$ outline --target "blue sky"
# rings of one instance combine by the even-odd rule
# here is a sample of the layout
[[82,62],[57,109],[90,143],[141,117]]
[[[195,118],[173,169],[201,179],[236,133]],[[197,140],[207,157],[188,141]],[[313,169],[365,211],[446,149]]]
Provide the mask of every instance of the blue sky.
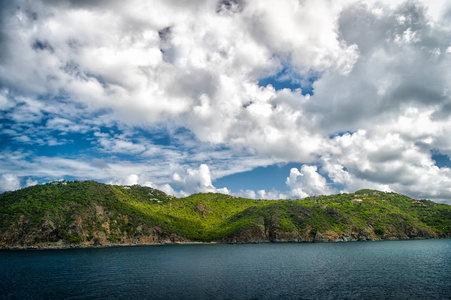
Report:
[[313,83],[321,76],[310,73],[306,74],[302,76],[295,71],[286,66],[282,66],[284,67],[276,73],[269,76],[260,78],[257,84],[262,87],[266,87],[270,85],[276,90],[290,89],[292,92],[300,88],[302,95],[314,95],[314,90]]
[[61,179],[95,180],[112,184],[139,184],[161,189],[172,195],[183,196],[199,192],[216,192],[261,199],[303,198],[310,195],[350,192],[363,188],[400,192],[415,197],[451,203],[451,91],[450,5],[448,1],[359,0],[331,1],[189,1],[98,1],[94,3],[84,1],[18,0],[13,2],[2,2],[0,60],[0,192]]

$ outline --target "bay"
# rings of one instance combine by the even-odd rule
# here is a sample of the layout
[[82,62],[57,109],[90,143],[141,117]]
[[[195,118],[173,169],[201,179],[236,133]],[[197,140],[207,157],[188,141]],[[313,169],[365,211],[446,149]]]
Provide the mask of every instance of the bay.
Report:
[[293,243],[233,245],[215,244],[141,246],[55,250],[10,250],[0,251],[0,295],[2,299],[451,299],[451,239],[419,240],[335,243]]

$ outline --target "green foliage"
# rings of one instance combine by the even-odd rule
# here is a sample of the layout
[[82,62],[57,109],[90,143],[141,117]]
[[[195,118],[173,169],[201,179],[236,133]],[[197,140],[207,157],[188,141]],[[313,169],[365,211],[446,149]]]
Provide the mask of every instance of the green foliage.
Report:
[[91,241],[101,233],[112,243],[121,243],[125,237],[131,239],[155,232],[161,237],[169,238],[174,235],[193,241],[220,241],[255,227],[263,228],[268,236],[270,231],[279,234],[309,231],[312,237],[318,232],[334,231],[343,233],[349,230],[363,230],[371,227],[377,236],[381,237],[394,231],[410,232],[414,228],[421,230],[433,230],[443,236],[451,236],[451,209],[449,205],[439,204],[426,200],[417,201],[403,195],[372,190],[360,190],[353,194],[343,194],[327,196],[311,197],[300,200],[256,200],[234,197],[217,193],[195,194],[185,198],[170,197],[163,192],[148,187],[134,186],[112,186],[92,181],[57,182],[25,188],[17,191],[0,194],[0,233],[14,231],[20,232],[22,236],[35,235],[35,241],[56,241],[60,239],[75,244]]
[[70,242],[71,243],[79,244],[82,240],[83,239],[79,236],[72,234],[66,234],[66,240]]

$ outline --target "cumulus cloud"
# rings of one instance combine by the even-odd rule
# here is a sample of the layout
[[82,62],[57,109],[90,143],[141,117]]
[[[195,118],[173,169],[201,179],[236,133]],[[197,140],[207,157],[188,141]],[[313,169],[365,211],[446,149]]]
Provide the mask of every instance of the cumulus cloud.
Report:
[[0,178],[0,192],[9,191],[13,191],[21,188],[20,180],[19,180],[18,176],[17,176],[13,174],[2,174]]
[[180,192],[175,191],[171,185],[169,184],[167,184],[159,185],[149,181],[148,181],[144,183],[143,186],[147,186],[152,188],[160,190],[164,192],[169,195],[174,196],[186,196],[185,194],[181,194]]
[[264,189],[256,190],[257,191],[248,189],[244,190],[242,188],[242,190],[232,193],[233,192],[229,193],[234,196],[253,199],[266,200],[271,200],[286,199],[295,198],[297,197],[290,194],[292,193],[286,191],[282,191],[275,189],[268,190],[268,191]]
[[286,193],[274,189],[272,190],[267,191],[265,190],[258,190],[257,193],[257,197],[253,197],[253,198],[260,199],[270,199],[268,200],[275,199],[285,199],[289,198],[289,195]]
[[[102,158],[86,158],[88,151],[76,157],[49,157],[27,153],[27,162],[1,161],[3,171],[20,176],[62,176],[71,172],[79,177],[126,183],[130,174],[138,174],[129,182],[153,183],[170,191],[174,185],[185,193],[219,190],[211,183],[215,178],[279,162],[294,162],[302,164],[301,169],[292,169],[286,182],[291,192],[245,191],[239,192],[262,198],[323,194],[337,191],[331,184],[344,191],[366,187],[394,190],[443,200],[450,199],[449,168],[437,168],[431,157],[432,148],[451,156],[451,99],[450,2],[446,1],[361,0],[331,1],[178,1],[153,1],[152,5],[141,1],[19,1],[3,5],[0,30],[0,115],[3,120],[0,132],[11,145],[33,145],[51,147],[79,142],[71,135],[82,134],[91,151],[101,152]],[[167,128],[173,138],[180,127],[192,135],[181,142],[176,138],[172,147],[153,144],[148,131],[162,127]],[[276,90],[272,85],[258,86],[259,79],[274,76],[282,72],[303,82],[298,90]],[[1,152],[0,158],[13,157],[18,147]],[[310,96],[301,91],[306,82],[313,82]],[[112,155],[136,156],[136,161],[122,160]],[[139,139],[133,132],[145,131]]]
[[[153,15],[142,20],[142,12],[148,8],[136,3],[120,11],[131,11],[127,15],[103,6],[106,11],[99,16],[98,5],[80,7],[73,2],[64,6],[52,6],[53,13],[47,11],[46,3],[23,3],[24,10],[15,11],[16,17],[8,19],[10,28],[28,33],[4,50],[11,54],[20,47],[29,61],[25,65],[13,60],[5,62],[4,74],[10,88],[28,90],[35,94],[42,94],[41,89],[50,83],[45,92],[56,94],[62,89],[70,93],[72,99],[94,109],[110,106],[117,118],[132,123],[141,120],[153,122],[170,119],[190,129],[201,141],[250,147],[243,135],[254,138],[252,150],[268,154],[278,150],[280,144],[287,144],[292,153],[288,156],[281,149],[279,155],[284,157],[295,155],[296,159],[312,160],[311,154],[317,149],[318,138],[302,129],[299,122],[300,113],[283,107],[273,108],[271,100],[275,95],[275,90],[259,88],[256,83],[259,78],[276,70],[287,60],[301,72],[328,68],[349,69],[355,59],[355,53],[348,58],[348,52],[355,48],[346,46],[339,38],[334,27],[338,14],[321,3],[307,2],[301,7],[289,3],[277,10],[272,6],[280,4],[254,1],[245,5],[233,15],[218,14],[216,5],[206,3],[189,5],[182,10],[170,2],[160,3],[148,12]],[[299,125],[300,133],[286,134],[285,128]],[[97,24],[94,29],[85,30],[74,24]],[[39,70],[42,75],[33,80],[27,75]],[[314,13],[320,9],[328,14],[319,19]],[[311,144],[310,150],[297,145],[300,138],[304,144]],[[57,120],[49,121],[49,125],[65,126]],[[286,20],[286,24],[269,22],[269,20]],[[41,68],[41,64],[48,65],[52,64],[53,68]],[[125,23],[137,25],[127,30]],[[243,109],[243,104],[253,102],[247,109]],[[125,150],[131,145],[116,145]],[[311,23],[318,24],[313,31]],[[318,38],[318,29],[324,38]],[[13,69],[18,71],[6,76]],[[54,78],[51,84],[46,78]]]
[[195,192],[217,192],[222,193],[229,194],[228,188],[222,188],[218,189],[213,186],[209,167],[205,164],[201,164],[198,169],[188,168],[183,174],[174,173],[172,178],[174,183],[182,188],[180,193],[186,195]]
[[445,110],[442,106],[449,102],[450,96],[448,89],[450,79],[448,70],[450,66],[450,57],[445,52],[451,32],[441,23],[432,23],[427,17],[425,8],[414,2],[406,2],[393,9],[382,7],[383,17],[376,13],[367,6],[362,4],[351,6],[343,11],[339,20],[340,31],[345,41],[358,45],[360,56],[351,73],[346,77],[326,74],[314,84],[315,90],[314,101],[310,101],[303,109],[315,114],[318,120],[314,124],[330,134],[345,131],[371,128],[374,124],[389,123],[398,115],[413,107],[420,109],[432,109],[437,112]]
[[36,180],[34,180],[30,178],[29,177],[26,181],[26,182],[25,186],[28,187],[33,186],[38,184],[38,181]]
[[407,139],[398,133],[388,133],[382,136],[377,134],[364,131],[359,131],[352,134],[346,134],[334,139],[336,144],[334,148],[337,152],[334,156],[324,157],[323,164],[324,169],[335,183],[343,184],[346,191],[354,191],[362,186],[389,191],[393,190],[417,197],[427,197],[443,201],[451,196],[451,169],[446,167],[441,168],[437,167],[432,159],[429,146],[414,140]]
[[290,188],[292,195],[302,198],[316,194],[329,194],[333,191],[328,186],[326,178],[325,178],[317,172],[317,166],[302,165],[301,169],[293,168],[290,171],[290,175],[286,178],[286,183]]
[[135,174],[131,174],[129,175],[128,175],[125,181],[125,185],[134,185],[138,184],[138,182],[139,176]]

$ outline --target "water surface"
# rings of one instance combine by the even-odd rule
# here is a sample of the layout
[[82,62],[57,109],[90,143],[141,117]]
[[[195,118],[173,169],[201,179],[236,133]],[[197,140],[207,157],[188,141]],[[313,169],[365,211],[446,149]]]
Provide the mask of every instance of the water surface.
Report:
[[55,250],[0,251],[0,297],[7,299],[281,299],[451,299],[451,239],[431,240],[331,243],[226,245],[174,245]]

